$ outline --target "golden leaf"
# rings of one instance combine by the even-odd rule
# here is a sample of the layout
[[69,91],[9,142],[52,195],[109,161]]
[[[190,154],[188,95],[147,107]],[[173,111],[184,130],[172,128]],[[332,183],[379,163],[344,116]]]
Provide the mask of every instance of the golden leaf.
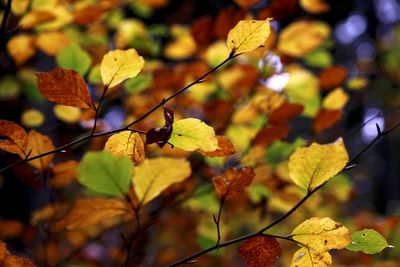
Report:
[[145,158],[145,150],[144,143],[142,139],[138,133],[128,131],[125,131],[112,135],[108,140],[105,145],[105,150],[111,152],[113,156],[124,156],[132,160],[135,164],[139,164],[143,162]]
[[293,257],[290,267],[326,267],[331,266],[332,262],[332,260],[331,255],[327,252],[318,253],[314,252],[313,251],[306,248],[302,248],[298,250],[297,250]]
[[[38,155],[55,149],[54,145],[49,137],[34,130],[31,130],[28,134],[28,141],[27,145],[26,154],[30,153],[30,158]],[[29,161],[28,164],[38,169],[42,170],[46,169],[54,157],[54,153],[49,155],[45,156]]]
[[349,97],[343,89],[339,87],[334,90],[327,95],[324,99],[322,103],[322,107],[328,110],[340,110],[345,106],[348,101]]
[[26,132],[22,127],[15,123],[11,121],[4,120],[0,120],[0,134],[3,138],[0,141],[0,149],[6,151],[10,153],[18,154],[22,158],[24,158],[28,140],[28,136]]
[[17,65],[21,65],[31,58],[35,53],[36,50],[34,44],[34,39],[33,37],[26,34],[21,34],[11,38],[7,43],[7,49],[9,53]]

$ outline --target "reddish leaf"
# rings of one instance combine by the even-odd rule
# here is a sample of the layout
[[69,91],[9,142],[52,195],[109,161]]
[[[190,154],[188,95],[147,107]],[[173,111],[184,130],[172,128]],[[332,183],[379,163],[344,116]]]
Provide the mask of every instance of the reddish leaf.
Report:
[[4,120],[0,120],[0,149],[12,153],[20,155],[23,159],[25,155],[24,153],[26,149],[27,143],[27,133],[22,127],[15,123],[11,121]]
[[207,151],[197,150],[205,156],[212,157],[220,157],[229,156],[236,153],[235,147],[234,146],[229,139],[223,136],[216,136],[218,140],[218,144],[219,148],[214,151],[206,152]]
[[318,133],[323,131],[333,126],[341,119],[342,115],[341,111],[339,110],[329,110],[321,109],[318,113],[314,119],[313,124],[313,129]]
[[279,242],[274,238],[263,236],[257,236],[247,240],[239,246],[239,254],[245,259],[246,263],[249,267],[267,267],[272,266],[280,256],[282,251]]
[[243,191],[246,186],[250,185],[255,176],[254,170],[250,167],[243,167],[238,169],[234,168],[229,169],[222,174],[214,177],[212,179],[213,184],[217,194],[221,198],[225,197],[229,198]]
[[38,85],[41,94],[49,100],[56,103],[71,106],[85,108],[93,108],[92,100],[87,86],[80,74],[73,70],[69,70],[61,68],[57,68],[52,71],[43,73],[36,73]]
[[174,114],[172,110],[166,107],[164,107],[164,112],[165,124],[163,127],[155,128],[150,129],[146,134],[146,144],[150,144],[155,143],[161,148],[166,144],[171,135],[173,130],[172,125],[174,121]]
[[258,133],[253,142],[255,146],[256,145],[260,145],[265,146],[271,144],[276,141],[279,140],[283,139],[287,136],[289,132],[289,128],[287,126],[281,125],[275,125],[277,126],[268,127],[264,128],[258,132]]
[[192,25],[191,31],[192,35],[196,42],[199,46],[204,46],[208,45],[212,37],[213,24],[212,17],[208,16],[202,16],[194,21]]
[[272,17],[276,20],[283,20],[294,15],[298,7],[298,5],[297,0],[273,0],[267,7],[259,11],[257,18],[260,19],[265,19],[271,17]]
[[303,112],[304,107],[299,104],[285,103],[278,108],[274,110],[268,118],[270,123],[275,124],[283,125],[293,118],[299,115]]
[[78,25],[85,25],[98,21],[100,21],[102,16],[103,16],[103,10],[100,6],[94,5],[89,5],[84,7],[76,10],[74,16],[74,23]]
[[320,88],[324,90],[330,89],[339,86],[344,82],[347,77],[347,71],[344,67],[337,65],[326,69],[320,72],[319,76],[320,82]]
[[216,37],[225,40],[228,34],[228,33],[239,21],[244,19],[247,13],[245,10],[236,10],[232,8],[227,8],[220,11],[215,20],[214,33]]
[[234,0],[236,4],[243,8],[249,9],[250,8],[258,4],[262,0]]

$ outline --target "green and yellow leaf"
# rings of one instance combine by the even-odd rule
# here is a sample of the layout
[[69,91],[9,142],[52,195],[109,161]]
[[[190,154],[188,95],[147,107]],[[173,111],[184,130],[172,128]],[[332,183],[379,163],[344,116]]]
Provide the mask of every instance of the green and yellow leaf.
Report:
[[145,158],[145,150],[144,143],[139,134],[134,132],[124,131],[119,133],[112,135],[108,140],[105,145],[105,150],[111,152],[113,156],[123,156],[128,158],[134,162],[135,164],[139,164],[143,162]]
[[301,249],[297,250],[293,257],[290,267],[326,267],[331,266],[332,262],[332,258],[329,252],[323,252],[317,253],[312,251],[312,250],[305,248],[299,248]]
[[363,230],[355,232],[351,234],[352,243],[345,248],[352,251],[360,251],[367,254],[375,254],[380,252],[387,247],[389,247],[388,243],[382,235],[376,231],[372,229],[363,229]]

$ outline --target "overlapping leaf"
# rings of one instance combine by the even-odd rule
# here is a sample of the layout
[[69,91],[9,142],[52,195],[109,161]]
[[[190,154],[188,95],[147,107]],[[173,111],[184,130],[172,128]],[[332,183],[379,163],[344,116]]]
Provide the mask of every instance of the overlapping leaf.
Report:
[[220,175],[213,177],[212,181],[217,194],[220,197],[231,197],[243,191],[246,187],[250,185],[255,176],[254,170],[250,167],[244,167],[237,169],[234,168],[229,169]]
[[22,127],[15,123],[11,121],[4,120],[0,120],[0,134],[1,138],[0,143],[0,149],[12,153],[20,155],[23,159],[24,155],[27,145],[28,140],[28,136],[26,132]]
[[239,254],[245,259],[247,266],[252,267],[259,267],[257,266],[269,267],[273,265],[277,261],[280,256],[282,252],[279,242],[274,238],[262,236],[258,236],[249,239],[242,243],[239,248]]
[[[33,157],[55,149],[55,148],[51,140],[48,136],[38,132],[32,129],[28,134],[28,139],[26,155],[29,153],[29,157]],[[48,154],[50,155],[40,157],[36,159],[30,161],[27,163],[38,169],[43,170],[47,168],[54,157],[54,154]]]
[[236,152],[234,145],[231,143],[229,139],[223,136],[216,136],[218,143],[219,148],[213,151],[207,151],[197,150],[205,156],[212,157],[220,157],[229,156],[235,154]]
[[305,248],[300,248],[302,249],[297,250],[293,257],[290,267],[327,267],[331,266],[332,262],[332,258],[329,252],[315,252],[309,249]]
[[112,135],[108,140],[105,145],[105,150],[111,152],[113,156],[124,156],[130,159],[135,163],[138,164],[143,162],[145,158],[145,152],[144,143],[139,134],[134,132],[124,131],[119,133]]

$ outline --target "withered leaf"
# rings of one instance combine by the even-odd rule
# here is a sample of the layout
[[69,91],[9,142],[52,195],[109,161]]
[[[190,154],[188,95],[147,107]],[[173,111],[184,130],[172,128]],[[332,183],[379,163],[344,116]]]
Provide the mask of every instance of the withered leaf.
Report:
[[280,256],[282,252],[279,242],[274,238],[263,236],[257,236],[247,240],[239,246],[239,254],[245,259],[247,266],[252,267],[260,267],[258,266],[269,267],[273,265],[277,260]]
[[[50,138],[46,135],[40,133],[32,129],[28,134],[28,141],[26,154],[30,153],[30,158],[38,155],[55,149],[55,148]],[[41,170],[45,170],[48,166],[54,157],[54,153],[49,155],[45,156],[32,160],[28,162],[31,166]]]
[[318,113],[314,119],[313,124],[313,128],[315,132],[319,133],[333,126],[340,120],[342,116],[342,112],[339,110],[331,110],[321,109]]
[[219,148],[213,151],[203,151],[199,149],[198,152],[199,152],[205,156],[212,157],[223,157],[232,155],[236,153],[235,147],[234,146],[228,138],[224,136],[216,136],[218,143]]
[[28,139],[28,136],[26,132],[22,127],[15,123],[11,121],[4,120],[0,120],[0,149],[11,153],[18,154],[22,158],[24,158]]
[[87,86],[84,80],[79,73],[73,70],[68,70],[59,67],[49,72],[36,73],[37,79],[38,87],[42,95],[51,101],[56,103],[65,105],[83,108],[94,108],[90,94]]
[[244,190],[244,188],[250,185],[255,176],[255,173],[252,167],[243,167],[241,168],[233,168],[229,169],[220,175],[213,177],[212,180],[215,190],[217,194],[220,198],[230,198]]
[[161,148],[166,144],[171,135],[173,130],[174,114],[172,110],[166,107],[164,107],[164,112],[165,124],[163,127],[153,128],[147,131],[146,136],[146,144],[150,144],[155,143]]
[[289,129],[287,126],[283,125],[274,125],[270,127],[266,127],[260,130],[253,141],[254,146],[255,145],[262,145],[264,146],[269,145],[278,140],[284,139],[289,133]]
[[340,86],[345,80],[347,77],[347,69],[339,65],[337,65],[326,69],[320,72],[319,76],[320,82],[320,87],[321,89],[326,90]]
[[303,112],[304,107],[302,105],[293,103],[283,103],[283,104],[272,112],[268,119],[270,123],[283,125],[293,118],[299,115]]
[[9,267],[35,267],[35,265],[28,259],[21,257],[16,256],[11,254],[7,249],[7,247],[5,243],[1,241],[0,242],[0,266]]

